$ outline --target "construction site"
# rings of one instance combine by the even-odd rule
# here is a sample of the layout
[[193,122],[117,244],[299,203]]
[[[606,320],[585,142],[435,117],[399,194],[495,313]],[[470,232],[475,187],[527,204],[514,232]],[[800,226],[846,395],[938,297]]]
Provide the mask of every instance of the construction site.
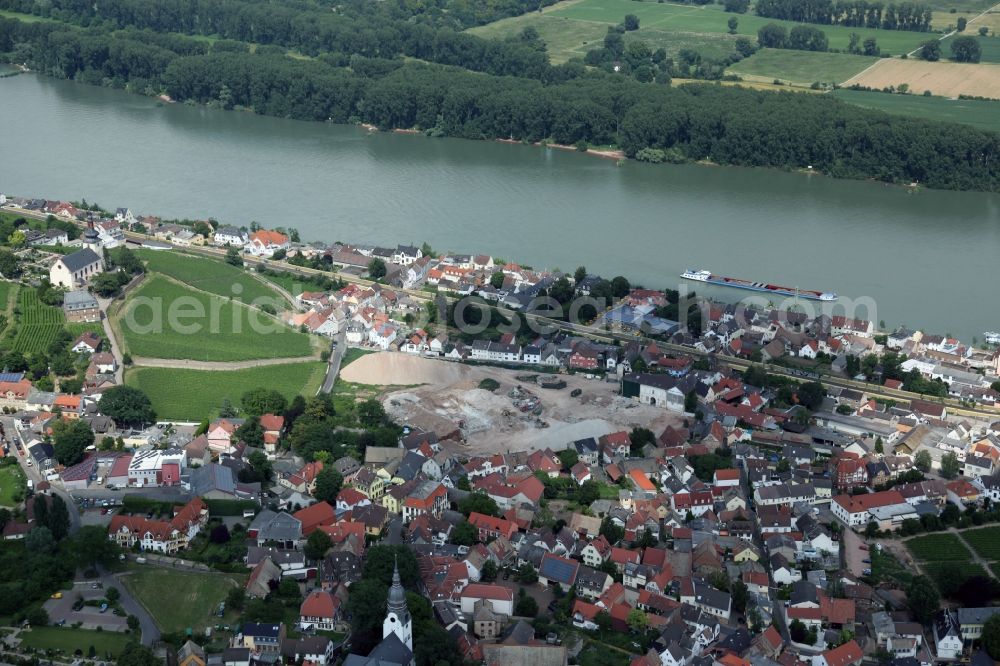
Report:
[[570,374],[553,374],[465,364],[398,353],[387,352],[367,355],[350,364],[342,373],[344,380],[363,384],[405,386],[409,388],[388,393],[383,399],[386,412],[398,423],[435,432],[448,450],[465,455],[551,448],[559,451],[575,440],[639,426],[659,432],[667,425],[679,425],[682,416],[657,407],[643,405],[619,395],[620,383]]

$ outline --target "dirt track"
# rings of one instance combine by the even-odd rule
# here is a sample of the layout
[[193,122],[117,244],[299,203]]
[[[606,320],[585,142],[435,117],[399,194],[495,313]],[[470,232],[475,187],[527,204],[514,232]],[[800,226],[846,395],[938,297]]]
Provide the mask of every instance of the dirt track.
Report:
[[[453,450],[466,454],[491,453],[501,451],[533,450],[548,447],[559,451],[574,440],[638,426],[649,427],[657,434],[668,424],[677,424],[681,418],[662,409],[639,404],[617,395],[619,384],[587,379],[579,375],[560,375],[568,387],[561,389],[543,389],[523,376],[537,374],[529,370],[519,371],[482,366],[471,366],[440,360],[427,359],[400,353],[378,353],[364,356],[345,367],[340,375],[347,381],[375,385],[418,386],[388,394],[384,401],[388,413],[399,422],[435,431],[441,436],[458,431],[465,437],[465,444],[453,444]],[[537,399],[542,411],[536,417],[531,410],[521,411],[510,394],[515,387],[521,387],[523,400]],[[497,381],[501,386],[492,392],[478,387],[486,377]],[[578,398],[569,395],[576,387],[582,391]]]

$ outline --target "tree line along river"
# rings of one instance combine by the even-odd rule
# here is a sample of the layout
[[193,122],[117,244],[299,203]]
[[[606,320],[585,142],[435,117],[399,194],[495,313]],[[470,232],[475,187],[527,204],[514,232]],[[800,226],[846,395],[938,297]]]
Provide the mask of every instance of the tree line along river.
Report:
[[[297,227],[305,240],[347,241],[383,244],[430,242],[436,249],[489,254],[540,267],[572,269],[581,264],[608,277],[619,273],[647,286],[677,288],[684,268],[706,268],[716,273],[803,288],[839,292],[844,303],[869,298],[877,307],[874,314],[860,310],[852,314],[970,339],[1000,327],[1000,312],[993,274],[1000,245],[1000,194],[919,190],[769,170],[690,165],[672,166],[617,162],[555,149],[364,131],[358,127],[293,121],[179,105],[164,105],[142,96],[31,75],[0,78],[0,191],[8,194],[92,201],[165,217],[215,218],[225,223]],[[748,296],[748,292],[691,284],[699,292],[729,301]]]

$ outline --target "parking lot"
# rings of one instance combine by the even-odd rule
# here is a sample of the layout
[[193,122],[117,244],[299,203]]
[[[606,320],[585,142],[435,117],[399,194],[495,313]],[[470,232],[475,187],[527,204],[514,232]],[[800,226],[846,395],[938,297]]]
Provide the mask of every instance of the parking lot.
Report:
[[110,608],[101,614],[99,607],[93,606],[83,606],[80,610],[74,611],[73,606],[78,597],[84,600],[104,598],[104,589],[93,589],[94,582],[86,581],[75,581],[73,591],[63,591],[60,599],[48,599],[43,606],[50,616],[50,623],[57,624],[63,622],[67,625],[72,625],[80,621],[83,628],[92,629],[100,627],[105,631],[125,631],[127,627],[127,621],[125,615],[119,616],[115,615]]

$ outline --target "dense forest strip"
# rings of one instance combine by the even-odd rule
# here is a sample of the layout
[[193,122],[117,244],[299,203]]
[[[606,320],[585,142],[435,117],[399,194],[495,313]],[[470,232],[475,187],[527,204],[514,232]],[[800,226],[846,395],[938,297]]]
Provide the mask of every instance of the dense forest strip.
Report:
[[931,30],[932,12],[929,6],[919,2],[884,3],[866,0],[755,0],[755,11],[758,16],[809,23],[881,29],[925,32]]
[[593,70],[562,83],[477,73],[457,68],[352,55],[348,67],[337,66],[322,58],[302,62],[264,48],[251,53],[245,44],[218,42],[211,46],[195,39],[132,30],[109,32],[101,28],[73,29],[50,23],[30,23],[0,19],[0,54],[49,75],[152,94],[167,93],[174,99],[283,117],[344,123],[367,122],[386,128],[419,128],[434,134],[476,139],[554,140],[559,143],[617,144],[629,155],[658,161],[709,160],[715,163],[792,169],[809,167],[834,176],[918,184],[945,189],[1000,191],[1000,134],[960,125],[897,116],[851,106],[829,96],[765,92],[715,85],[671,86],[640,82]]

